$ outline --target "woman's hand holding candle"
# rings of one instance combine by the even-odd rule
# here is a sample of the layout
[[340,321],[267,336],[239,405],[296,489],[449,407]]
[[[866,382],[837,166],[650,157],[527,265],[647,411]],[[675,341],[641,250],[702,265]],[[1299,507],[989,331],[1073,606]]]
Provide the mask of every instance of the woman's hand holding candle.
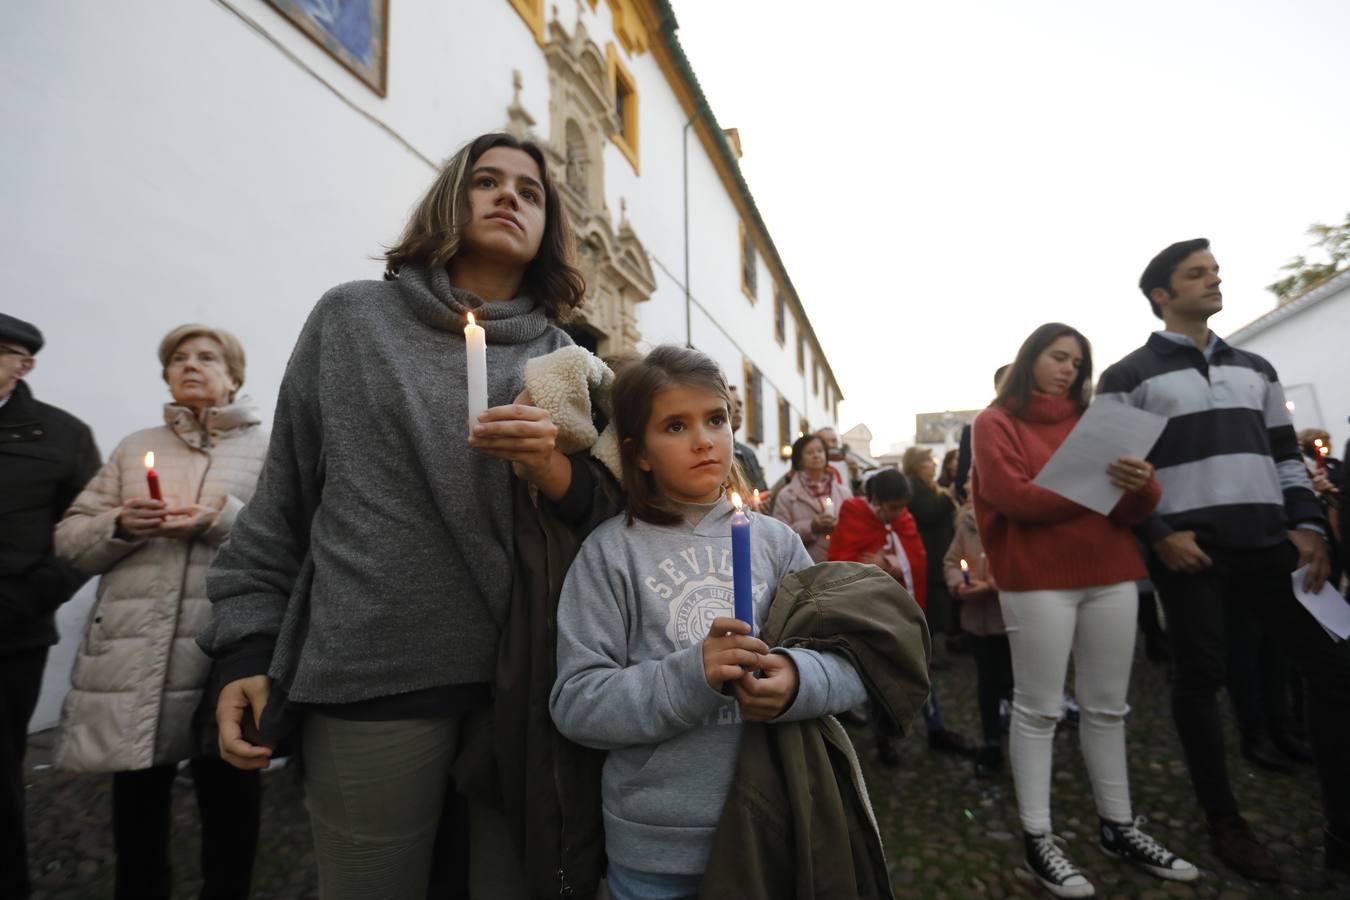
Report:
[[471,432],[468,444],[488,455],[511,462],[516,476],[533,484],[549,499],[556,501],[563,497],[571,484],[572,471],[570,460],[556,449],[557,428],[547,411],[534,405],[528,391],[522,391],[512,405],[487,409]]
[[165,518],[156,536],[188,541],[196,538],[210,528],[216,521],[225,502],[224,497],[215,505],[188,504],[184,506],[165,509]]
[[726,682],[735,682],[747,674],[746,669],[756,669],[760,667],[763,656],[768,654],[769,647],[760,640],[750,636],[750,625],[735,618],[719,617],[714,620],[702,645],[703,663],[706,681],[713,690],[721,691]]
[[116,536],[124,539],[141,540],[158,536],[167,514],[166,504],[161,500],[141,498],[130,498],[123,503],[116,522]]
[[799,685],[799,676],[795,664],[790,655],[783,653],[769,653],[760,657],[758,672],[747,672],[734,682],[734,696],[738,702],[742,718],[747,721],[765,722],[776,718],[791,706],[796,697]]
[[549,499],[560,500],[571,483],[571,462],[556,449],[557,427],[546,410],[529,404],[528,394],[522,393],[515,404],[487,409],[472,429],[468,441],[469,445],[489,456],[511,462],[516,476],[535,484]]

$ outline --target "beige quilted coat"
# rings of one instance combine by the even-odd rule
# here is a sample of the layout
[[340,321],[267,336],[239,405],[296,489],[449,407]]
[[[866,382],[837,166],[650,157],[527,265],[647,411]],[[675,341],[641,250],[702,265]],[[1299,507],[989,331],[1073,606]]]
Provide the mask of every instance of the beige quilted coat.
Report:
[[[56,554],[84,574],[102,576],[74,665],[71,690],[65,699],[54,757],[55,765],[72,771],[103,772],[137,770],[194,756],[190,724],[208,675],[209,661],[193,641],[211,617],[205,582],[207,571],[242,507],[253,495],[269,439],[254,404],[245,397],[228,406],[209,409],[205,426],[184,406],[165,405],[165,425],[128,435],[73,504],[55,530]],[[224,504],[215,525],[191,542],[165,538],[126,542],[114,536],[117,514],[125,499],[149,496],[143,457],[152,450],[166,503]]]

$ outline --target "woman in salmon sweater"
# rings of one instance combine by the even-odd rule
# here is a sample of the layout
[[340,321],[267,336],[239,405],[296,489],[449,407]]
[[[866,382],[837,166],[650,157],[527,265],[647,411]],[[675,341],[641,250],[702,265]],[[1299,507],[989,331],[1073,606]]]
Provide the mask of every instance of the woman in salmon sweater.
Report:
[[1077,330],[1057,322],[1038,327],[1024,342],[993,403],[974,420],[972,494],[981,537],[997,584],[1012,653],[1014,688],[1010,757],[1026,845],[1026,865],[1051,893],[1060,897],[1092,897],[1094,888],[1057,845],[1051,833],[1050,792],[1053,741],[1071,652],[1075,662],[1077,697],[1081,707],[1080,741],[1101,822],[1099,837],[1102,850],[1168,880],[1190,881],[1199,871],[1140,830],[1133,819],[1128,783],[1125,735],[1126,702],[1135,637],[1137,597],[1134,581],[1146,573],[1130,528],[1151,514],[1161,493],[1149,462],[1121,457],[1107,467],[1111,482],[1126,492],[1109,515],[1102,515],[1032,483],[1087,408],[1092,372],[1090,344]]

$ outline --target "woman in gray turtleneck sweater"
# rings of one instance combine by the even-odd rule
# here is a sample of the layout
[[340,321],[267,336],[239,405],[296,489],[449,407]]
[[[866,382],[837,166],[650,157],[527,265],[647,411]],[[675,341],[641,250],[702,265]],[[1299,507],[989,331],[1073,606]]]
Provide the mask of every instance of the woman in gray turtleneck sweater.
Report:
[[[312,312],[297,342],[281,386],[272,438],[258,488],[208,578],[214,619],[199,643],[218,660],[220,748],[225,759],[242,768],[265,767],[272,753],[269,726],[282,699],[299,715],[306,786],[323,897],[425,896],[437,829],[465,716],[489,706],[499,632],[506,616],[513,570],[510,465],[552,501],[562,500],[583,481],[553,445],[557,429],[543,409],[513,403],[522,388],[525,361],[572,343],[555,323],[581,300],[585,284],[571,264],[569,228],[539,147],[499,133],[477,138],[448,162],[387,257],[386,280],[347,283],[328,291]],[[523,877],[499,814],[470,807],[473,896],[523,896]],[[471,310],[486,332],[490,408],[466,435],[465,314]]]

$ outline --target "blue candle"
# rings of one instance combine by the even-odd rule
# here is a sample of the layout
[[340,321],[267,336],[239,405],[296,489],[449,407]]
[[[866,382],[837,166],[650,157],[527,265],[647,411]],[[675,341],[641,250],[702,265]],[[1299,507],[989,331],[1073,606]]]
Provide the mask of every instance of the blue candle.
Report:
[[754,629],[754,614],[752,592],[752,575],[750,529],[750,522],[742,508],[742,500],[734,491],[731,495],[731,501],[735,508],[731,521],[733,570],[734,606],[735,617],[748,624]]

